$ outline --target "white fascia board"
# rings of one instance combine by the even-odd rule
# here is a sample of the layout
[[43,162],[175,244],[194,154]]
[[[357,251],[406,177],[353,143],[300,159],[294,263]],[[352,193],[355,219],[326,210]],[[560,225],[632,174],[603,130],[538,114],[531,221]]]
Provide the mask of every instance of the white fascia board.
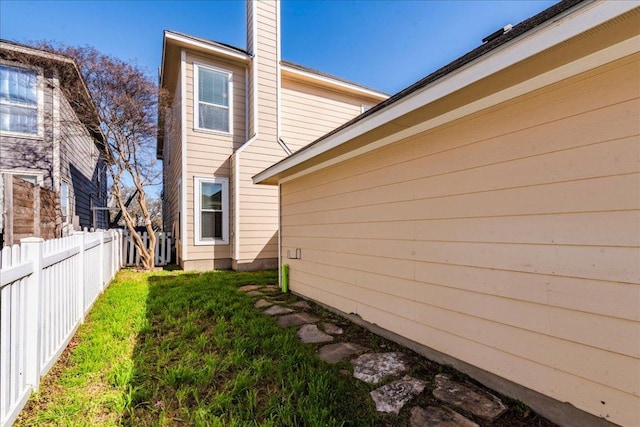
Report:
[[383,147],[469,115],[558,82],[597,67],[611,62],[637,52],[640,45],[640,35],[625,41],[540,75],[511,87],[448,112],[395,133],[366,145],[307,168],[301,171],[287,176],[279,180],[281,184],[309,174]]
[[286,65],[279,65],[282,71],[314,80],[342,88],[368,96],[385,99],[389,97],[387,94],[371,90],[339,80],[320,75],[307,71],[302,70]]
[[317,143],[292,155],[281,162],[253,176],[253,182],[259,184],[285,171],[347,142],[423,106],[442,98],[482,79],[538,54],[607,21],[636,8],[636,2],[596,2],[583,5],[581,10],[572,9],[557,17],[544,23],[513,40],[478,58],[470,63],[431,83],[419,90]]
[[207,43],[170,32],[165,32],[165,39],[177,42],[182,46],[195,48],[203,50],[207,52],[221,55],[247,62],[251,59],[250,55],[227,48]]

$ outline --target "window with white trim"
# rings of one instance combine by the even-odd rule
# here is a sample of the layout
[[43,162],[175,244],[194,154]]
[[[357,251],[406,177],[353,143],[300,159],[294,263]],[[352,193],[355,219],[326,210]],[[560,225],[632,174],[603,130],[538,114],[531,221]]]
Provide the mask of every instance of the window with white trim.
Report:
[[0,131],[21,133],[32,135],[38,135],[39,131],[38,120],[38,73],[28,69],[4,65],[0,65]]
[[232,113],[232,73],[196,64],[194,66],[194,86],[195,90],[194,99],[194,115],[195,127],[199,129],[215,131],[227,133],[231,133]]
[[214,178],[194,177],[194,205],[195,245],[203,245],[228,244],[229,226],[228,178]]

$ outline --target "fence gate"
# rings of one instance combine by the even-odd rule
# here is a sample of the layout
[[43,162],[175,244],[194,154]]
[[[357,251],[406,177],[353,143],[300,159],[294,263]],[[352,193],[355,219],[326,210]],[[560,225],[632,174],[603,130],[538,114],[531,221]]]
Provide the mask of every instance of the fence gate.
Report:
[[[163,232],[159,233],[156,233],[155,256],[155,266],[163,266],[167,265],[171,262],[172,246],[172,238],[170,232]],[[126,266],[136,266],[140,264],[140,256],[134,243],[134,240],[128,231],[125,231],[123,242],[123,246],[124,262]],[[149,248],[149,236],[147,232],[142,232],[141,236],[146,248]]]

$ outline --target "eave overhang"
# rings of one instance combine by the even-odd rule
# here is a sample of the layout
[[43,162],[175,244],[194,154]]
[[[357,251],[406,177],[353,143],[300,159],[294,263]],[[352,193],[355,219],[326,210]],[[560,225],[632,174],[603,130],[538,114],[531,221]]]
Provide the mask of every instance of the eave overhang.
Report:
[[[548,84],[550,77],[545,74],[572,62],[578,62],[581,58],[618,41],[629,51],[637,50],[638,36],[629,43],[629,35],[619,31],[608,31],[609,39],[591,31],[597,27],[606,28],[606,23],[623,15],[635,15],[626,26],[627,32],[638,32],[638,6],[632,2],[564,1],[518,25],[529,25],[512,35],[508,33],[493,41],[496,47],[482,46],[439,70],[286,158],[254,176],[252,181],[257,184],[276,185],[366,152],[376,149],[459,118],[526,92],[533,86],[526,81],[538,79],[536,84]],[[580,35],[590,37],[588,47],[592,52],[577,50],[571,41]],[[534,22],[538,16],[544,16],[544,21]],[[517,25],[511,32],[517,31]]]

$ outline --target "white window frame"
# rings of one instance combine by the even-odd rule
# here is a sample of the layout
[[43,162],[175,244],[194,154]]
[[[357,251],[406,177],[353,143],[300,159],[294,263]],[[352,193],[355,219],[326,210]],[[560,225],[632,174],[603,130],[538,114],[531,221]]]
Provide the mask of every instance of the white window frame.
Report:
[[[193,216],[194,222],[194,245],[198,246],[211,245],[229,245],[229,179],[222,177],[194,177],[194,212]],[[205,239],[201,238],[201,185],[204,183],[222,184],[222,239]]]
[[[37,78],[37,130],[36,134],[13,131],[0,130],[0,135],[5,136],[14,136],[22,138],[41,139],[44,134],[44,113],[43,72],[42,68],[0,59],[0,65],[13,68],[21,69],[35,73]],[[13,104],[4,104],[8,106]]]
[[0,174],[10,174],[18,177],[23,176],[31,176],[36,178],[36,184],[42,188],[44,181],[44,176],[43,172],[39,171],[35,171],[26,169],[0,169]]
[[[60,180],[60,199],[61,213],[63,217],[63,223],[67,224],[72,222],[70,219],[71,203],[70,186],[68,180]],[[66,209],[63,209],[63,185],[66,186]]]
[[[194,62],[193,67],[193,79],[194,83],[193,94],[193,113],[194,121],[193,126],[194,130],[211,133],[225,135],[233,135],[233,129],[234,125],[233,120],[233,74],[231,71],[215,67]],[[199,68],[225,74],[228,76],[228,118],[229,128],[228,132],[220,130],[204,128],[199,126],[199,74]],[[226,106],[215,104],[210,104],[219,107],[226,107]]]

